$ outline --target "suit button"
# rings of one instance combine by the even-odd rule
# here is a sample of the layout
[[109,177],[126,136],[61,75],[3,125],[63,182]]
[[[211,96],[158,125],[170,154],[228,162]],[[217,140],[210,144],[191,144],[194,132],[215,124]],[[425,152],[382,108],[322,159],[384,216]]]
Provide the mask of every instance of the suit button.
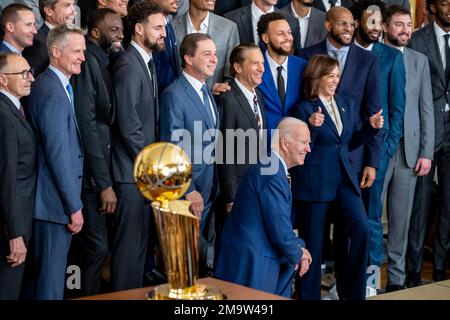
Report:
[[82,178],[81,174],[79,177],[78,175],[78,179],[82,179]]
[[108,143],[107,148],[110,149],[110,144],[109,145]]
[[81,155],[79,155],[79,159],[80,159],[84,156]]

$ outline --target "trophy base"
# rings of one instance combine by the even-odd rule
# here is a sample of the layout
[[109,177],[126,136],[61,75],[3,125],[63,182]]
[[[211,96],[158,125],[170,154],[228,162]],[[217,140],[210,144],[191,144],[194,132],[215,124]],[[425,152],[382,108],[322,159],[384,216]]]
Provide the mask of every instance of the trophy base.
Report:
[[168,285],[169,284],[157,285],[153,290],[152,290],[147,293],[147,299],[150,300],[225,300],[226,296],[217,288],[212,286],[199,284],[194,287],[183,289],[170,289]]

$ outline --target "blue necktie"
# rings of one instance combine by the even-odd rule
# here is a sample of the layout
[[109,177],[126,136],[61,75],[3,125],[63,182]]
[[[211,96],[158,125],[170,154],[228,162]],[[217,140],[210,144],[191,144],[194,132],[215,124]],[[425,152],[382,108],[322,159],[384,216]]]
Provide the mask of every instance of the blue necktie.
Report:
[[209,100],[209,95],[207,87],[204,84],[201,89],[201,90],[203,94],[203,99],[204,105],[205,107],[212,124],[216,125],[215,124],[214,117],[212,112],[211,107]]
[[66,89],[69,94],[70,100],[72,107],[73,109],[74,107],[74,99],[73,90],[71,84],[69,83],[66,87]]

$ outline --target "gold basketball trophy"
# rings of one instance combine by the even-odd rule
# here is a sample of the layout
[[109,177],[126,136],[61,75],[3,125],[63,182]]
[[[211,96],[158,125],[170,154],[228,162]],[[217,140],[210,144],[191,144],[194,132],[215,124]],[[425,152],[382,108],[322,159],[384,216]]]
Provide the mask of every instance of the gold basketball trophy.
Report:
[[146,295],[148,299],[157,300],[220,300],[224,299],[223,294],[216,288],[198,283],[199,257],[198,249],[199,229],[199,218],[192,214],[189,209],[191,202],[183,200],[176,200],[184,195],[190,185],[192,168],[189,158],[183,150],[174,144],[159,142],[150,145],[143,149],[136,158],[134,170],[134,178],[137,186],[145,198],[150,199],[158,236],[162,249],[165,268],[169,284],[158,285]]

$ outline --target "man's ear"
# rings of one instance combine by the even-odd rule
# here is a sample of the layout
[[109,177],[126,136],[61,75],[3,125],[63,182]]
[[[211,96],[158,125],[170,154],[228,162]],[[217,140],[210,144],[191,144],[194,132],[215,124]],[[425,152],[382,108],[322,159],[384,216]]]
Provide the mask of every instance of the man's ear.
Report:
[[265,33],[264,32],[261,36],[261,40],[267,45],[269,42],[269,36]]
[[143,25],[140,23],[136,23],[134,29],[136,35],[143,36]]
[[2,88],[6,88],[8,84],[8,79],[6,75],[0,73],[0,87]]
[[329,32],[330,34],[332,27],[332,23],[329,21],[325,21],[324,26],[328,34]]
[[100,37],[100,30],[97,28],[92,28],[90,35],[94,38],[98,40]]

